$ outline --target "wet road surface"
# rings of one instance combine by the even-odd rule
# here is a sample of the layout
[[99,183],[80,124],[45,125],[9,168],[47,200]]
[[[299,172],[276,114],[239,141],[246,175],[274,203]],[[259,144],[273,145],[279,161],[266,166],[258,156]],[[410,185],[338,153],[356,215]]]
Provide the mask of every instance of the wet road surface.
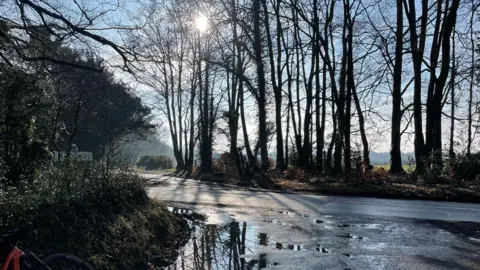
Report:
[[248,190],[236,190],[199,183],[195,181],[162,177],[154,177],[158,184],[149,189],[150,196],[167,201],[171,211],[178,213],[192,211],[207,215],[207,221],[190,223],[194,229],[192,239],[180,252],[180,256],[168,269],[360,269],[480,269],[480,226],[479,207],[474,204],[446,203],[422,201],[387,200],[364,198],[259,192]]
[[164,201],[197,204],[225,205],[232,206],[290,210],[295,211],[303,211],[345,213],[384,216],[417,218],[424,219],[480,222],[480,205],[467,203],[442,202],[411,200],[399,200],[358,197],[327,196],[257,191],[249,189],[227,188],[213,184],[206,184],[199,181],[182,179],[167,176],[143,175],[156,184],[148,190],[150,196]]

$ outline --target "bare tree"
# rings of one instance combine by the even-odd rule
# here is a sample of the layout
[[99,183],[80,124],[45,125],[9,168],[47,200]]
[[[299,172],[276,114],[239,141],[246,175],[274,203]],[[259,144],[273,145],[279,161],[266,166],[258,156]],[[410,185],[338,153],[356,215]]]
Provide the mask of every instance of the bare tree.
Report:
[[395,55],[393,77],[392,106],[392,121],[391,125],[392,129],[391,134],[391,151],[390,149],[391,160],[390,173],[400,173],[404,172],[401,157],[401,130],[402,112],[401,108],[402,96],[402,75],[403,53],[403,6],[401,0],[396,0],[396,21],[395,44]]

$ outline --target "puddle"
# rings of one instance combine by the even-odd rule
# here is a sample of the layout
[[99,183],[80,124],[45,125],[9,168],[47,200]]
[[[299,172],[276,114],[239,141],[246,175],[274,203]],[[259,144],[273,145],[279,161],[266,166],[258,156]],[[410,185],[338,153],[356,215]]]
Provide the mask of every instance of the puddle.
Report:
[[469,237],[469,240],[480,243],[480,239],[475,238],[473,237]]
[[279,220],[263,220],[264,222],[269,223],[280,225],[284,226],[288,225],[288,224],[284,222],[280,222]]
[[167,207],[170,212],[178,214],[192,214],[193,212],[192,210],[185,208],[177,207],[173,207],[169,206]]
[[308,218],[311,216],[307,214],[303,214],[287,211],[279,211],[277,212],[284,215],[293,216],[297,216],[301,217]]
[[341,224],[337,225],[337,227],[342,228],[347,228],[352,227],[357,228],[374,229],[379,229],[381,226],[381,224],[351,224],[343,223],[345,224]]
[[358,226],[362,228],[373,229],[377,229],[381,227],[381,224],[362,224]]
[[[308,249],[300,243],[295,243],[279,241],[267,233],[262,228],[261,223],[270,223],[283,225],[283,223],[275,219],[256,222],[240,222],[230,219],[222,223],[213,224],[209,224],[210,215],[206,222],[194,222],[190,223],[192,227],[192,236],[188,243],[179,251],[179,255],[175,262],[165,269],[171,270],[182,269],[236,269],[240,270],[257,269],[261,269],[282,264],[281,258],[288,257],[290,252],[303,252]],[[196,215],[192,210],[175,207],[169,207],[169,210],[175,213],[183,214]],[[275,257],[275,252],[286,253],[280,257]],[[288,215],[296,215],[291,212],[282,212]],[[226,214],[216,213],[219,215],[229,216]],[[277,228],[283,228],[287,228],[282,226]]]
[[314,249],[318,252],[320,252],[326,254],[333,254],[333,252],[329,249],[322,247],[321,248],[318,244],[317,247]]
[[363,237],[359,237],[350,233],[345,233],[347,234],[337,235],[337,237],[344,238],[357,239],[357,238],[361,240],[362,238],[363,240]]
[[199,214],[190,209],[186,208],[169,206],[167,208],[170,212],[181,215],[182,216],[186,219],[195,222],[197,222],[201,220],[205,220],[206,218],[206,216],[205,215]]
[[288,244],[284,244],[277,242],[275,244],[275,248],[279,249],[280,250],[286,249],[294,251],[298,251],[305,250],[303,245]]
[[317,224],[321,224],[325,222],[325,221],[318,219],[316,219],[313,221]]
[[292,216],[293,216],[297,215],[293,212],[285,211],[279,211],[280,215],[281,214]]

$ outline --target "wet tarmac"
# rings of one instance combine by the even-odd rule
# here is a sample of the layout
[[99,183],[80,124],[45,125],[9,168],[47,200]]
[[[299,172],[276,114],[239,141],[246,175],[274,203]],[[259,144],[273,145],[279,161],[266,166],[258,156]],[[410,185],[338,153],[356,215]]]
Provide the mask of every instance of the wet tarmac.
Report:
[[[381,199],[362,197],[328,196],[294,193],[282,193],[236,187],[227,187],[199,181],[159,175],[144,175],[152,185],[148,190],[149,197],[173,203],[183,203],[203,205],[214,205],[218,207],[236,207],[260,209],[275,209],[287,216],[291,213],[304,213],[308,215],[315,213],[327,213],[361,215],[370,215],[395,218],[399,217],[434,220],[465,221],[480,222],[480,204],[445,202],[422,201],[416,200],[401,200]],[[335,226],[344,224],[338,222]]]
[[478,223],[468,222],[436,221],[428,220],[334,213],[325,213],[260,209],[236,207],[220,207],[200,205],[177,204],[170,204],[170,211],[180,214],[196,213],[206,215],[206,220],[189,221],[193,231],[191,240],[182,248],[176,261],[166,269],[170,270],[203,269],[236,269],[240,270],[253,269],[480,269],[480,227]]

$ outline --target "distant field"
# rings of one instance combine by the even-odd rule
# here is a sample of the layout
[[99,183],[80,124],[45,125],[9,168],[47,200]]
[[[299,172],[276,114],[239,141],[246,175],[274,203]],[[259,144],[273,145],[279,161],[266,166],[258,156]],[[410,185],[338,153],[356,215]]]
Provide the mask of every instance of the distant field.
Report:
[[[408,165],[403,165],[403,169],[407,172],[413,172],[415,168],[415,165],[410,165],[406,164]],[[384,165],[373,165],[376,169],[383,168],[387,171],[390,170],[390,164],[386,164]]]
[[158,169],[160,170],[144,170],[143,168],[137,167],[135,165],[134,170],[141,172],[150,173],[171,173],[176,171],[176,168],[162,169],[164,170]]

